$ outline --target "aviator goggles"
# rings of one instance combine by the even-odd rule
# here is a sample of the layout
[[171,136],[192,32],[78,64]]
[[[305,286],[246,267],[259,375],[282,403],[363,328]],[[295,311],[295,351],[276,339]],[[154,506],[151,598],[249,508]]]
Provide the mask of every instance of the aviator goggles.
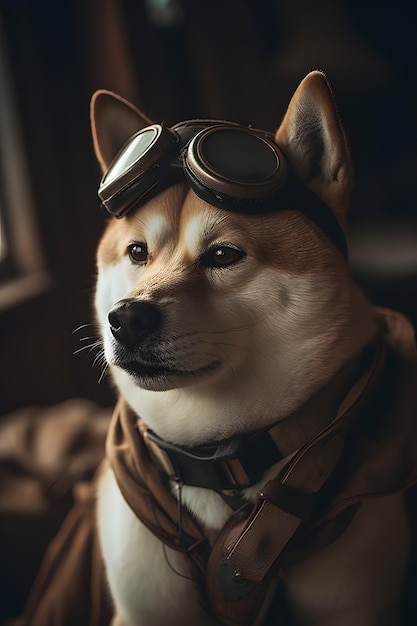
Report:
[[112,215],[118,218],[122,217],[171,185],[186,179],[197,196],[214,206],[234,212],[249,214],[260,214],[273,211],[293,209],[299,211],[315,223],[346,259],[347,248],[344,234],[330,207],[300,182],[271,133],[238,125],[233,123],[210,120],[193,120],[180,123],[170,128],[157,124],[150,125],[133,135],[118,153],[101,179],[98,194],[104,208]]

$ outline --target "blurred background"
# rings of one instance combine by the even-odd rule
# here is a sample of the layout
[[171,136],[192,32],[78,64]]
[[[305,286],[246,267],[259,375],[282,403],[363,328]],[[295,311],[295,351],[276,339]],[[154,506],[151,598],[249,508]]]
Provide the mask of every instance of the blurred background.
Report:
[[[172,123],[194,117],[217,117],[275,130],[298,83],[312,69],[324,69],[333,88],[354,161],[357,182],[352,203],[350,241],[352,270],[374,302],[400,309],[417,323],[416,90],[416,26],[414,4],[406,0],[365,2],[358,0],[67,0],[0,0],[0,416],[31,406],[44,407],[72,398],[88,398],[101,407],[111,406],[115,396],[97,364],[92,366],[98,350],[77,350],[94,342],[95,327],[76,329],[92,322],[92,297],[95,274],[95,248],[105,222],[96,194],[100,173],[94,157],[89,125],[89,101],[95,89],[108,88],[130,100],[154,120]],[[18,611],[37,558],[27,566],[28,576],[19,595],[10,593],[5,615]]]
[[114,400],[106,380],[98,384],[101,368],[92,366],[96,352],[73,353],[84,344],[79,339],[95,335],[95,328],[73,330],[92,321],[91,303],[95,269],[94,251],[105,221],[95,194],[100,175],[93,152],[89,126],[89,100],[97,88],[111,89],[133,102],[154,120],[170,123],[193,117],[218,117],[275,130],[298,83],[310,69],[323,69],[332,85],[351,149],[357,181],[351,211],[351,262],[373,299],[399,307],[415,317],[417,265],[416,148],[416,24],[411,2],[362,2],[354,0],[191,0],[0,0],[1,55],[0,98],[2,114],[0,176],[2,245],[0,294],[1,372],[1,413],[26,404],[46,404],[79,394],[105,404]]

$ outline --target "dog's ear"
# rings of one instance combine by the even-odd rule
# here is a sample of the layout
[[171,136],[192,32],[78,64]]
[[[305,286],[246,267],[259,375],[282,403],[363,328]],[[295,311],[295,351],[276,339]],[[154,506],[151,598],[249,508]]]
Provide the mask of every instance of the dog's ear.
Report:
[[349,200],[352,183],[352,168],[344,131],[341,125],[330,87],[323,73],[315,70],[306,76],[297,89],[291,100],[281,125],[276,134],[277,143],[281,146],[295,169],[301,181],[308,186],[332,208],[342,225],[346,225]]
[[107,90],[98,90],[92,97],[90,109],[91,126],[95,152],[103,172],[107,170],[110,163],[121,148],[132,135],[152,123],[149,119],[125,99]]

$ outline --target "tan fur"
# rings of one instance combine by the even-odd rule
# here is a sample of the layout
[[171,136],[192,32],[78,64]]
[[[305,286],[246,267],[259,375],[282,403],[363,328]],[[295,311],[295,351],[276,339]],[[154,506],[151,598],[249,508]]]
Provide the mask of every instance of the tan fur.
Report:
[[[180,445],[196,445],[265,426],[287,416],[324,385],[349,357],[359,352],[377,331],[371,310],[360,290],[352,283],[346,262],[314,225],[296,211],[258,216],[241,216],[210,207],[183,184],[170,188],[127,217],[109,223],[98,250],[97,316],[102,328],[105,351],[116,384],[131,406],[159,435]],[[406,558],[408,538],[402,499],[394,497],[366,505],[340,540],[286,572],[285,583],[297,622],[302,626],[378,626],[395,623],[396,599]],[[183,557],[166,549],[139,522],[121,496],[110,471],[100,483],[98,505],[99,533],[116,611],[116,626],[207,625],[215,623],[200,607],[196,586],[173,572],[173,568],[187,576],[189,566]],[[345,140],[327,82],[321,73],[313,72],[300,84],[276,135],[303,181],[328,203],[344,225],[351,183],[351,167]],[[114,341],[108,328],[107,313],[118,299],[135,298],[154,302],[165,311],[161,333],[150,347],[171,366],[191,373],[180,382],[175,376],[140,387],[118,364]],[[141,114],[106,92],[95,97],[92,108],[93,134],[98,158],[104,170],[125,138],[149,122]],[[217,493],[185,486],[183,495],[185,504],[197,517],[213,538],[232,513]],[[223,270],[209,270],[201,265],[200,257],[211,245],[235,245],[247,254],[243,261]],[[150,256],[145,266],[132,265],[126,253],[129,244],[146,241]],[[385,573],[381,559],[381,543],[390,562]],[[389,539],[393,530],[402,543],[390,548]],[[364,543],[370,529],[376,528],[371,543]],[[246,493],[253,500],[259,486]],[[213,370],[204,368],[214,362]]]

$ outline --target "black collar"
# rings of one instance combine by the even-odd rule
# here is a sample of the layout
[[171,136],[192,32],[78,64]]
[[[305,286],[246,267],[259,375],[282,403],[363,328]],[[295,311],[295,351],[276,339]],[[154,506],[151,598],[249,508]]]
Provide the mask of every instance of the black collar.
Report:
[[294,453],[322,431],[334,418],[342,401],[354,383],[369,365],[375,354],[375,344],[371,344],[361,355],[353,357],[332,378],[329,383],[289,417],[265,429],[238,435],[216,443],[189,448],[176,445],[163,439],[150,429],[142,420],[138,420],[138,429],[143,438],[154,461],[170,478],[182,484],[210,489],[219,492],[226,490],[243,490],[258,483],[265,471],[284,458]]
[[169,476],[187,485],[212,489],[216,491],[245,488],[257,483],[268,468],[284,458],[283,454],[275,444],[267,430],[258,431],[244,435],[237,435],[229,439],[217,443],[190,448],[177,446],[161,438],[148,428],[144,433],[146,443]]

